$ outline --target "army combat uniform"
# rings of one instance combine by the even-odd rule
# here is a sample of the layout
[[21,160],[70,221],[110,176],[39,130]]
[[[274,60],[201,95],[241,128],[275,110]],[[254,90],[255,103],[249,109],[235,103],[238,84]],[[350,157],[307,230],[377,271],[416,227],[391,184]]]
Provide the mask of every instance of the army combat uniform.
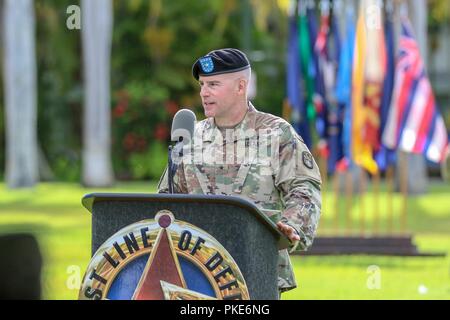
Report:
[[[229,195],[241,197],[252,202],[274,222],[281,221],[295,228],[300,237],[297,249],[304,250],[311,246],[318,224],[321,208],[321,197],[320,193],[321,181],[318,166],[301,138],[285,120],[270,114],[257,111],[250,102],[244,120],[233,128],[220,128],[215,125],[213,117],[196,123],[194,141],[198,138],[204,156],[212,156],[214,161],[194,162],[191,156],[190,161],[182,162],[174,177],[174,193]],[[292,289],[297,286],[287,249],[279,251],[278,276],[278,287],[281,292]],[[168,193],[167,168],[159,183],[158,188],[160,193]],[[246,148],[246,160],[242,163],[236,148]],[[266,150],[270,161],[264,161],[257,151]],[[265,147],[259,146],[264,141]]]

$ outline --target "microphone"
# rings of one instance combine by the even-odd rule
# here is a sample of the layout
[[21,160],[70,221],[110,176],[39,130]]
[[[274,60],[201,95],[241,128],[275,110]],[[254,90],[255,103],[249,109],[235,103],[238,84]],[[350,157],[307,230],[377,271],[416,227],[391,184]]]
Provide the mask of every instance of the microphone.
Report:
[[[171,135],[171,141],[176,142],[175,147],[169,146],[168,159],[168,179],[169,193],[174,193],[173,184],[173,178],[176,172],[179,162],[183,155],[183,146],[189,144],[193,139],[195,127],[196,119],[195,113],[188,109],[180,109],[175,115],[172,122]],[[173,161],[173,156],[175,155],[176,161]]]
[[175,115],[172,122],[171,135],[171,141],[178,142],[182,142],[183,145],[187,144],[191,141],[194,134],[194,131],[196,119],[195,113],[188,109],[180,109]]

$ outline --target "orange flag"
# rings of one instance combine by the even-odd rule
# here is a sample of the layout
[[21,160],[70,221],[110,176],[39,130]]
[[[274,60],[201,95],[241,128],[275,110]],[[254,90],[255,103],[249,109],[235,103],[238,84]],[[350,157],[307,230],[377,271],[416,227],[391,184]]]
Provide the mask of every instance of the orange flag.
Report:
[[[372,174],[378,173],[378,167],[373,157],[374,149],[378,148],[379,143],[378,139],[379,121],[379,108],[381,101],[381,95],[386,63],[385,51],[383,50],[384,44],[381,9],[377,4],[377,0],[361,0],[356,32],[354,54],[352,83],[352,157],[354,162]],[[384,54],[380,55],[380,52],[384,52]]]

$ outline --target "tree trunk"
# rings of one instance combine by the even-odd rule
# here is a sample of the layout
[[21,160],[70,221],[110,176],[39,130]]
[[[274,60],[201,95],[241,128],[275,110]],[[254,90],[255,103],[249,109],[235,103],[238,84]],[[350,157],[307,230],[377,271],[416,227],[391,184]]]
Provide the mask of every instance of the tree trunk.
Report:
[[111,161],[110,96],[110,63],[112,28],[112,4],[110,0],[82,0],[82,33],[85,99],[84,103],[83,154],[83,183],[87,186],[94,187],[111,186],[113,182],[113,177]]
[[6,181],[9,188],[32,187],[38,180],[37,124],[37,100],[35,44],[35,29],[34,2],[30,0],[5,0],[3,4],[3,13],[4,75],[5,112],[6,142]]

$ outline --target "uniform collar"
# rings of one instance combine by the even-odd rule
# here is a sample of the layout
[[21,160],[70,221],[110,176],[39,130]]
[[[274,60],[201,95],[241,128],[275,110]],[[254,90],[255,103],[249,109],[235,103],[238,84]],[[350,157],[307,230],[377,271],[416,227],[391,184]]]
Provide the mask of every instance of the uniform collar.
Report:
[[[241,122],[234,130],[246,130],[250,128],[255,128],[255,123],[257,110],[249,100],[247,112],[244,118]],[[206,120],[204,129],[203,134],[203,142],[210,142],[214,141],[216,134],[221,134],[219,128],[215,124],[214,118],[212,116]]]

